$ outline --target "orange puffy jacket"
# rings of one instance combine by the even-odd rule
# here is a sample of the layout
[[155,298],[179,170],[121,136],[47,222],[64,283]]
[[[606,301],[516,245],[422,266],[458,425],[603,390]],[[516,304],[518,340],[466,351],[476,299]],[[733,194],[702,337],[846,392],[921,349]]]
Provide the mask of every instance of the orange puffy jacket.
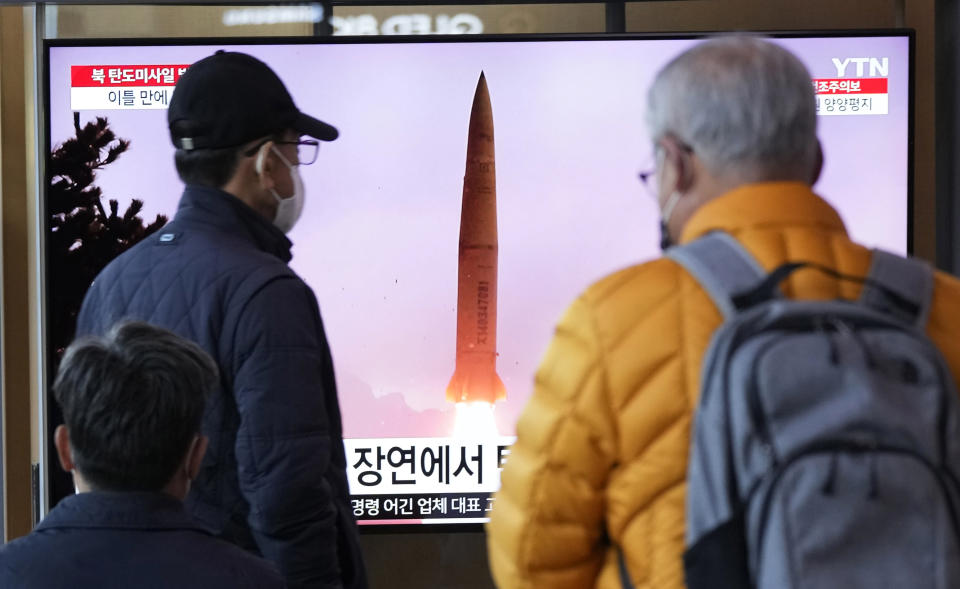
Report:
[[[675,589],[683,587],[685,482],[692,417],[699,393],[701,363],[711,335],[722,321],[718,310],[693,278],[672,261],[664,258],[622,270],[592,285],[565,313],[536,377],[534,392],[517,426],[517,439],[502,474],[502,482],[487,529],[490,566],[500,589],[620,588],[616,547],[622,545],[629,573],[637,589]],[[768,271],[787,261],[807,260],[830,266],[846,274],[866,275],[871,251],[850,241],[838,213],[802,183],[766,183],[744,186],[702,206],[689,221],[680,240],[686,243],[714,229],[732,233]],[[928,332],[945,356],[956,380],[960,380],[960,281],[943,274],[937,274]],[[788,296],[810,299],[857,298],[860,285],[832,280],[817,272],[798,272],[783,287]]]

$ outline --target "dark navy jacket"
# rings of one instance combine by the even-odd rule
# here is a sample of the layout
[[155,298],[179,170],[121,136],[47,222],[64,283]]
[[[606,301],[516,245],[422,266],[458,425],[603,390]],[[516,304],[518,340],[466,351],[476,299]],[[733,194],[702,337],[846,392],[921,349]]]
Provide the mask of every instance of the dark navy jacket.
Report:
[[215,189],[188,185],[173,221],[111,262],[96,279],[87,294],[78,321],[78,335],[104,333],[119,319],[138,319],[167,328],[201,345],[219,363],[222,387],[207,404],[202,430],[211,439],[203,465],[186,503],[188,511],[230,541],[267,558],[278,566],[291,588],[312,587],[353,589],[367,587],[357,532],[349,500],[340,414],[331,358],[314,292],[288,267],[291,244],[281,231],[233,196]]
[[213,536],[184,511],[182,503],[171,496],[160,493],[120,493],[92,492],[67,497],[56,506],[31,534],[0,547],[0,588],[44,589],[175,588],[182,589],[277,589],[285,586],[281,577],[269,563]]

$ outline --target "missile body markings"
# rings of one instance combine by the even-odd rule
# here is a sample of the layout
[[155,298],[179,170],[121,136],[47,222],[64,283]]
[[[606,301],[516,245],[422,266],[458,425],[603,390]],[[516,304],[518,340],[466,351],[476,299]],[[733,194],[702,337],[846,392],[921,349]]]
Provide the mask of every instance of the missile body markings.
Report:
[[456,357],[455,370],[446,392],[447,400],[454,402],[487,402],[491,404],[506,397],[504,384],[496,372],[498,247],[494,132],[491,102],[485,76],[482,72],[476,87],[469,123],[466,164],[463,186],[459,244]]

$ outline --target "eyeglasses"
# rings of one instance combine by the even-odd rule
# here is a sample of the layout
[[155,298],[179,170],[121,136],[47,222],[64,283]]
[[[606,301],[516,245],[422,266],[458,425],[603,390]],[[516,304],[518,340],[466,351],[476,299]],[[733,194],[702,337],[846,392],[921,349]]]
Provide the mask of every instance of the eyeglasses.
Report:
[[650,155],[645,164],[637,176],[643,187],[645,194],[656,201],[658,197],[658,187],[655,179],[658,167],[656,156]]
[[295,145],[297,150],[297,165],[309,165],[315,162],[318,156],[319,148],[319,141],[315,140],[301,140],[299,141],[282,141],[274,142],[278,145]]
[[[655,199],[658,199],[658,188],[655,179],[658,168],[658,158],[663,148],[657,145],[654,155],[649,157],[654,161],[647,164],[638,174],[638,178],[643,186],[648,195]],[[682,142],[678,142],[678,147],[684,152],[688,154],[694,154],[693,148],[687,144]]]
[[657,193],[657,188],[654,179],[656,175],[656,168],[654,167],[639,172],[637,176],[647,193],[656,199]]
[[[320,142],[316,140],[300,140],[298,141],[273,141],[277,145],[295,145],[297,148],[297,157],[295,162],[290,162],[294,165],[309,165],[315,162],[318,156]],[[253,155],[269,140],[265,140],[245,152],[244,155],[249,157]]]

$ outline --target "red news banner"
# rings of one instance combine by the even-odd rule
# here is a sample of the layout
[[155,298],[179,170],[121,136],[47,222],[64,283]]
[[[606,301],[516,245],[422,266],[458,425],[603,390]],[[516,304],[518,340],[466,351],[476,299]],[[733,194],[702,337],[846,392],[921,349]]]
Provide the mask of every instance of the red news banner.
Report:
[[176,83],[190,64],[149,64],[147,65],[93,65],[71,66],[71,110],[148,109],[166,109]]
[[813,86],[816,93],[817,111],[819,115],[884,115],[888,113],[888,78],[821,78],[813,80]]

